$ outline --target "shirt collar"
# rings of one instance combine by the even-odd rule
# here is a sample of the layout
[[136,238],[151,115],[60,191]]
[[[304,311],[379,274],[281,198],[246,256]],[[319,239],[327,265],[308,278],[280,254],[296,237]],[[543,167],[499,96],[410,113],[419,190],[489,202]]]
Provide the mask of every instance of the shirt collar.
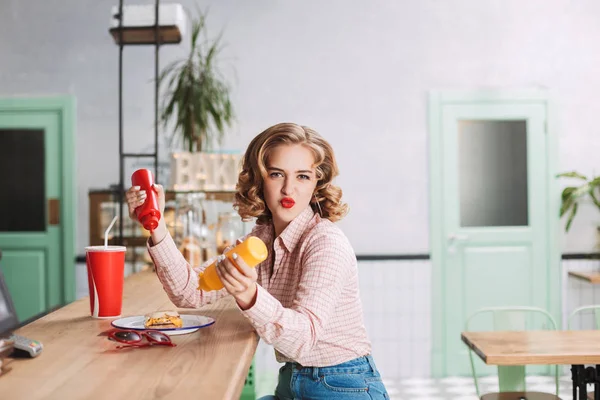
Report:
[[315,214],[310,205],[308,205],[300,214],[293,219],[279,236],[288,252],[292,252],[293,251],[303,235],[311,220],[314,218]]

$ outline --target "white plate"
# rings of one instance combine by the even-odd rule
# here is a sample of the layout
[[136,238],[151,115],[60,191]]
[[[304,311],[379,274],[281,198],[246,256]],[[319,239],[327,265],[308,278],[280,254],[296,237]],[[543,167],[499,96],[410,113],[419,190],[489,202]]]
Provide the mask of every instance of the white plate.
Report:
[[[192,315],[180,314],[183,324],[183,328],[155,329],[150,330],[156,330],[171,335],[180,335],[194,332],[201,328],[203,328],[214,324],[215,320],[211,317],[196,315]],[[148,330],[148,328],[144,328],[145,316],[133,316],[129,317],[120,318],[111,322],[111,325],[116,328],[135,330]]]

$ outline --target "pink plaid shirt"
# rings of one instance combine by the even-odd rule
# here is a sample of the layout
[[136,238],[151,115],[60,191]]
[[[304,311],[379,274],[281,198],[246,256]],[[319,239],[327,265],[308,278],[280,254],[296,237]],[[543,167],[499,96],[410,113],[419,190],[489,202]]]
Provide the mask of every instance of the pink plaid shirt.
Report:
[[[296,217],[278,237],[274,239],[274,228],[272,224],[256,225],[250,234],[261,238],[270,250],[268,259],[257,266],[258,288],[256,303],[249,309],[242,312],[254,327],[261,338],[275,347],[278,362],[293,361],[305,366],[331,366],[371,353],[371,345],[364,325],[359,290],[356,258],[350,243],[340,229],[330,221],[322,218],[309,207]],[[225,290],[206,292],[197,290],[198,282],[197,273],[205,268],[212,261],[192,270],[177,248],[169,234],[155,246],[148,245],[149,252],[156,266],[157,275],[172,302],[179,307],[196,308],[214,301],[228,294]]]

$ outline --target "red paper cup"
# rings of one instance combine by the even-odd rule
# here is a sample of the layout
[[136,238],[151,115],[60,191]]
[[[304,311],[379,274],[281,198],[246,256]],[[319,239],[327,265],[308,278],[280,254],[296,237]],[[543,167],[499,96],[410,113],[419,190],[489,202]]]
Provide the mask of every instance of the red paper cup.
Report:
[[126,247],[122,246],[90,246],[85,248],[88,277],[91,316],[95,318],[116,318],[121,316],[123,292],[125,255]]

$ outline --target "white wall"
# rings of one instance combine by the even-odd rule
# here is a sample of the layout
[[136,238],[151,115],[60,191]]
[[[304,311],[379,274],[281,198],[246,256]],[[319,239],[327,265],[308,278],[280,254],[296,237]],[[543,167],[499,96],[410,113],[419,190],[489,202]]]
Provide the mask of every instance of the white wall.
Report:
[[[271,0],[239,1],[202,1],[199,6],[210,6],[209,24],[213,31],[224,30],[226,72],[237,71],[234,98],[239,119],[224,147],[242,149],[257,132],[278,121],[294,121],[313,126],[334,144],[342,172],[338,181],[353,210],[342,225],[359,253],[428,253],[428,166],[426,94],[429,89],[490,87],[503,88],[545,87],[550,90],[558,105],[556,118],[560,134],[560,170],[575,169],[588,174],[594,172],[600,138],[597,132],[597,95],[600,91],[598,40],[600,36],[600,3],[594,0],[498,0],[350,1],[346,0],[277,2]],[[0,97],[70,93],[78,98],[77,145],[78,252],[88,243],[88,190],[118,182],[117,101],[117,49],[108,33],[110,8],[117,0],[5,0],[0,3]],[[125,50],[125,103],[126,151],[149,150],[153,126],[153,48],[132,47]],[[600,214],[590,206],[583,208],[565,242],[565,251],[591,251]],[[161,52],[163,66],[187,50],[187,40],[179,46],[166,46]],[[186,0],[181,3],[193,8],[194,1]]]

